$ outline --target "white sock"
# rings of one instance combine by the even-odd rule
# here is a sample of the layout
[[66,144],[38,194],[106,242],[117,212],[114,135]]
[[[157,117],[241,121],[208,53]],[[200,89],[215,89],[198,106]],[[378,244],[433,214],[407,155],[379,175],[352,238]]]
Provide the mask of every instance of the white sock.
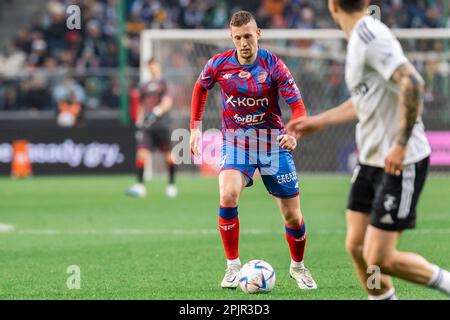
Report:
[[297,262],[291,259],[291,262],[290,267],[293,268],[300,268],[304,267],[304,265],[303,261]]
[[227,258],[227,267],[236,266],[240,267],[241,266],[241,262],[239,258],[239,257],[237,258],[232,260],[228,260]]
[[376,296],[372,295],[368,295],[368,300],[398,300],[398,299],[395,294],[395,288],[393,287],[386,292],[386,293],[379,295]]
[[433,269],[433,273],[431,278],[427,285],[432,288],[434,288],[438,289],[444,293],[448,295],[450,295],[450,272],[446,271],[447,270],[442,269],[436,265],[431,265],[432,269]]

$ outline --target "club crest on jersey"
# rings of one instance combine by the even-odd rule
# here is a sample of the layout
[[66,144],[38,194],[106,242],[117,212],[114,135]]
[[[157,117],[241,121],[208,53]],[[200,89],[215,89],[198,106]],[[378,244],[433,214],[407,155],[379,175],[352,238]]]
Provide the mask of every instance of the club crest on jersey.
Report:
[[247,71],[243,70],[242,69],[238,75],[241,78],[245,79],[249,79],[251,77],[251,73]]
[[264,83],[266,81],[268,74],[267,72],[259,72],[258,75],[258,79],[259,83]]
[[158,89],[158,83],[152,82],[148,84],[147,90],[150,91],[157,91]]

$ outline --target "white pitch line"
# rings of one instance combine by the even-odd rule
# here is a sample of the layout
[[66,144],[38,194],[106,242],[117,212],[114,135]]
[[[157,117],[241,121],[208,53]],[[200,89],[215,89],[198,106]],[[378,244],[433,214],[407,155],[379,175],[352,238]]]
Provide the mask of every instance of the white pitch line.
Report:
[[[119,236],[124,235],[128,236],[137,235],[172,235],[176,236],[195,235],[215,235],[219,233],[218,229],[199,229],[195,230],[169,229],[166,230],[162,229],[124,229],[102,230],[67,230],[45,229],[26,229],[22,230],[18,230],[14,233],[22,235],[117,235]],[[242,234],[247,235],[254,235],[268,233],[262,230],[251,229],[240,233]]]
[[15,230],[15,226],[14,225],[4,224],[0,224],[0,233],[2,233],[11,232]]
[[[129,236],[156,235],[191,236],[202,235],[218,235],[218,229],[130,229],[92,230],[76,230],[40,229],[15,229],[15,226],[0,224],[0,233],[4,233],[24,235],[41,235],[45,236],[72,235],[91,235],[95,236],[102,235]],[[412,230],[406,233],[414,235],[421,234],[431,235],[436,234],[450,234],[450,228],[438,229],[424,228],[422,229]],[[278,233],[282,231],[258,229],[239,230],[241,235],[265,235]],[[310,231],[310,235],[345,235],[346,230],[319,229]]]

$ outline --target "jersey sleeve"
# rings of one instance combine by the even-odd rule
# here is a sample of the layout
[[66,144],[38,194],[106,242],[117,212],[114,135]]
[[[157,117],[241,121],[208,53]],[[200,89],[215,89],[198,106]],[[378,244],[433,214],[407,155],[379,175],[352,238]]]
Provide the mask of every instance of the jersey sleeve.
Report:
[[141,97],[145,94],[145,90],[147,85],[147,83],[140,83],[137,87],[137,89],[139,93],[140,97]]
[[173,85],[165,80],[164,79],[164,84],[163,91],[161,96],[164,97],[168,97],[173,98],[174,96],[174,90]]
[[293,77],[288,68],[285,64],[281,59],[277,58],[275,64],[272,74],[272,79],[276,84],[280,93],[287,104],[291,106],[298,101],[302,99],[300,91]]
[[213,88],[215,84],[216,80],[215,78],[216,74],[215,58],[213,57],[207,62],[198,78],[197,82],[205,89],[209,90]]
[[378,37],[371,41],[367,48],[366,53],[366,63],[378,72],[386,80],[390,80],[390,79],[397,68],[404,63],[408,61],[404,54],[399,42],[394,35],[390,34],[382,37]]

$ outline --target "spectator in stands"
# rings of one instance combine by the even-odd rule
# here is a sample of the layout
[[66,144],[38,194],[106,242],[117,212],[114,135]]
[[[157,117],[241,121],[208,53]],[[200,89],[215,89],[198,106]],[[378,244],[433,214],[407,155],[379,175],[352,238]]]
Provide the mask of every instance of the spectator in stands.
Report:
[[101,103],[102,103],[101,107],[106,108],[117,108],[118,105],[119,107],[120,99],[120,88],[118,78],[114,76],[112,76],[109,80],[107,88],[103,93],[103,95],[101,99]]
[[68,75],[66,75],[63,82],[55,86],[52,93],[54,101],[55,101],[58,108],[62,102],[69,103],[80,103],[80,105],[83,105],[86,96],[83,87],[76,82],[73,78]]
[[43,35],[39,33],[34,33],[33,38],[31,45],[31,52],[28,58],[28,59],[27,63],[32,66],[37,67],[41,67],[43,64],[47,55],[47,44],[43,37]]
[[196,28],[202,28],[205,17],[204,7],[200,1],[192,1],[187,7],[184,11],[182,15],[182,26],[185,28],[195,29]]
[[211,9],[207,19],[207,25],[213,28],[222,28],[226,27],[229,21],[229,17],[227,7],[224,1],[219,1],[221,2],[218,2],[217,6]]
[[101,62],[101,57],[107,56],[108,52],[106,40],[102,38],[102,34],[100,24],[97,20],[90,20],[86,25],[87,33],[85,38],[84,38],[81,50],[80,58],[77,64],[77,68],[93,68],[100,67]]
[[27,109],[36,110],[45,110],[51,108],[51,98],[49,90],[49,84],[48,79],[44,71],[33,71],[29,77],[21,83],[21,88],[24,105],[25,105]]
[[2,52],[0,52],[0,78],[13,78],[18,76],[22,72],[26,59],[25,53],[15,46],[15,42],[7,44]]
[[23,29],[18,32],[18,33],[14,40],[16,48],[20,50],[28,56],[31,52],[31,33],[27,29]]
[[118,30],[117,21],[117,14],[116,10],[117,6],[117,0],[108,0],[106,4],[102,15],[101,20],[105,22],[102,23],[103,27],[103,30],[104,34],[108,37],[114,38],[116,35]]
[[145,21],[148,27],[153,21],[153,20],[158,12],[162,9],[162,5],[160,1],[156,0],[135,0],[131,8],[131,13],[134,17],[139,16],[141,20]]
[[50,1],[47,6],[48,13],[49,15],[50,23],[45,29],[45,39],[52,53],[59,50],[66,48],[66,44],[65,37],[68,31],[66,24],[66,14],[64,5],[56,1]]
[[301,16],[300,20],[295,27],[301,29],[313,29],[317,27],[317,21],[314,10],[313,11],[312,7],[306,6],[301,11]]
[[70,91],[66,99],[61,99],[58,103],[57,124],[61,127],[73,127],[80,123],[82,108],[81,102],[77,98],[75,92]]

